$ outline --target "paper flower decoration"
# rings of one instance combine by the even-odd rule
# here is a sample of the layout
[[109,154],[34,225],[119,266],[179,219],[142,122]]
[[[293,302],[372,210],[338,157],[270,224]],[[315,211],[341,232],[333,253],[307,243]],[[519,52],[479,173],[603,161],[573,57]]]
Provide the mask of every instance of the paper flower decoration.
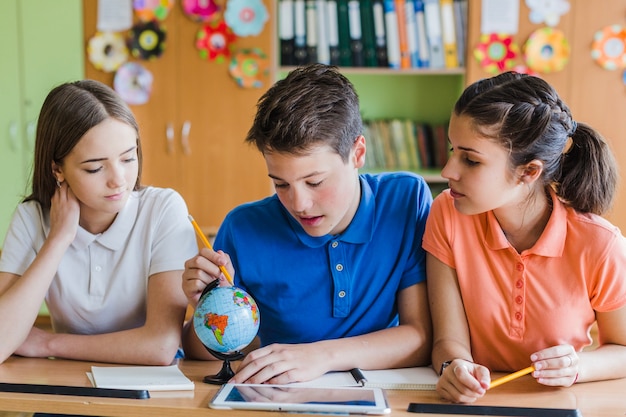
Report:
[[515,60],[519,55],[519,48],[513,40],[512,35],[504,34],[491,33],[481,35],[479,44],[474,50],[474,56],[478,61],[482,68],[488,72],[494,74],[512,69],[515,64]]
[[571,7],[567,0],[526,0],[526,5],[530,8],[529,19],[533,24],[540,24],[544,23],[548,26],[554,27],[559,23],[561,16],[567,13]]
[[232,49],[232,44],[236,38],[232,31],[223,20],[215,24],[206,24],[198,31],[196,39],[196,46],[199,51],[201,58],[213,60],[220,63],[225,61],[226,57],[229,57]]
[[263,85],[263,79],[269,75],[269,62],[267,56],[260,50],[255,48],[241,50],[234,54],[229,67],[229,73],[235,80],[240,87],[247,88],[261,88]]
[[258,35],[262,31],[265,24],[269,18],[268,12],[265,6],[261,0],[229,0],[227,4],[224,16],[226,22],[236,35],[241,37]]
[[602,68],[609,70],[613,70],[626,68],[626,29],[619,25],[612,25],[604,28],[594,34],[594,40],[592,46],[591,56]]
[[182,0],[182,7],[184,12],[187,17],[196,22],[206,23],[211,22],[215,22],[220,19],[221,9],[214,0]]
[[105,72],[112,72],[118,69],[122,64],[128,60],[129,52],[124,38],[119,32],[97,32],[88,42],[87,50],[89,60],[94,66],[98,70]]
[[176,0],[133,0],[133,7],[134,11],[140,21],[147,22],[153,20],[163,21],[168,15]]
[[524,46],[524,52],[526,65],[533,70],[542,73],[547,73],[556,72],[562,70],[569,60],[570,54],[570,46],[563,32],[559,30],[548,27],[544,27],[533,32],[529,37]]
[[133,105],[140,105],[146,103],[150,96],[152,89],[153,76],[151,72],[144,68],[141,64],[133,62],[127,62],[118,69],[114,77],[113,84],[115,90],[126,103]]
[[156,21],[149,21],[151,22],[139,23],[131,27],[129,43],[132,55],[136,58],[146,60],[158,58],[163,52],[165,48],[166,33],[164,29],[162,29]]

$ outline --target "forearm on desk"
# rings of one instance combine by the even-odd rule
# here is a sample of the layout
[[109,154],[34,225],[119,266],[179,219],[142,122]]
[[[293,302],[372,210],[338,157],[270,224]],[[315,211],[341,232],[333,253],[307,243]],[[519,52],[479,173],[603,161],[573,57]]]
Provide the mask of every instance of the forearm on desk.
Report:
[[50,240],[45,242],[38,255],[22,276],[0,272],[0,318],[0,333],[3,337],[0,347],[0,363],[13,353],[26,340],[35,321],[40,308],[67,245],[59,242]]
[[55,334],[33,329],[24,344],[15,352],[20,355],[38,357],[57,357],[80,360],[134,364],[157,365],[167,365],[173,360],[180,343],[186,305],[186,300],[179,285],[179,278],[177,270],[155,274],[149,278],[145,324],[141,327],[109,333],[89,335],[63,334]]
[[626,346],[611,344],[604,344],[593,350],[578,353],[579,359],[579,374],[577,382],[586,382],[622,378],[626,377]]
[[414,328],[405,325],[401,325],[396,327],[390,328],[365,335],[317,342],[319,348],[325,352],[330,370],[348,370],[353,368],[374,369],[385,369],[429,365],[431,344],[430,339],[419,332]]
[[54,357],[77,360],[144,365],[169,365],[174,358],[179,345],[180,332],[172,331],[156,332],[144,327],[135,329],[95,335],[54,334],[38,329],[33,329],[24,345],[17,350],[16,354],[31,357]]

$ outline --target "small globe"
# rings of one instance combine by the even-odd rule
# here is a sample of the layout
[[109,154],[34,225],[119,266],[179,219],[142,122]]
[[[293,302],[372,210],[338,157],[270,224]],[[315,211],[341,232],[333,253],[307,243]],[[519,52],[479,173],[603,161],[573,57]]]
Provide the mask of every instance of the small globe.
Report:
[[255,337],[259,329],[260,317],[256,302],[249,294],[240,288],[234,287],[215,287],[202,295],[196,308],[193,318],[194,329],[198,337],[205,347],[212,351],[222,354],[233,354],[249,345]]

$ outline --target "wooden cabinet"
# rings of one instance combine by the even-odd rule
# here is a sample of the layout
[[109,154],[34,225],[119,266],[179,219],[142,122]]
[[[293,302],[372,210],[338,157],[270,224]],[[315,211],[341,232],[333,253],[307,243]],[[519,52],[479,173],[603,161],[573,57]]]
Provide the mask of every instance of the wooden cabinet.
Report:
[[[186,201],[190,212],[204,230],[212,231],[218,228],[227,212],[239,204],[265,197],[272,192],[264,161],[257,149],[244,143],[244,139],[254,117],[257,100],[270,85],[272,77],[268,76],[262,88],[240,88],[229,75],[227,61],[222,63],[201,59],[195,45],[196,33],[202,26],[185,16],[177,2],[162,25],[167,33],[165,52],[159,58],[151,61],[138,61],[153,74],[153,91],[148,103],[131,107],[139,123],[144,157],[142,180],[144,184],[177,189]],[[257,47],[270,55],[272,15],[260,36],[237,38],[236,48]],[[97,1],[84,0],[84,37],[88,40],[96,33]],[[97,71],[87,59],[85,66],[85,76],[113,85],[113,74]]]
[[[622,71],[611,71],[603,69],[591,57],[591,47],[595,32],[613,24],[623,25],[625,6],[622,0],[606,0],[601,3],[601,8],[598,3],[585,0],[570,0],[570,12],[564,15],[556,28],[564,32],[570,44],[571,54],[569,62],[562,71],[548,74],[542,74],[541,77],[553,85],[570,108],[575,120],[587,123],[602,133],[607,139],[614,152],[620,168],[626,167],[626,142],[623,138],[626,131],[626,89],[622,80]],[[622,230],[626,231],[626,184],[622,178],[613,210],[605,216]],[[481,0],[471,0],[469,4],[469,33],[468,37],[470,50],[477,44],[480,36]],[[514,37],[520,48],[533,31],[545,25],[531,24],[528,18],[529,10],[524,2],[520,2],[520,12],[519,33]],[[489,75],[473,59],[469,59],[467,69],[467,84]]]
[[13,210],[25,195],[30,193],[29,183],[31,172],[37,118],[42,104],[50,89],[63,82],[83,79],[82,28],[82,4],[80,0],[56,0],[52,2],[37,0],[3,0],[0,16],[0,54],[2,62],[0,69],[0,187],[2,194],[0,204],[0,243],[4,238]]

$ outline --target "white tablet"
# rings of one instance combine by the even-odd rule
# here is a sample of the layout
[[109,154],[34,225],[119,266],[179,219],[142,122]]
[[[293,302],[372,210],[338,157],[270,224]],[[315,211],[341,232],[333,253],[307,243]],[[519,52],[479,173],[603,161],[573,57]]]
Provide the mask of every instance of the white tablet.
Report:
[[390,414],[390,409],[384,391],[379,388],[355,387],[339,387],[327,388],[300,386],[261,384],[236,384],[228,383],[223,385],[209,404],[209,407],[216,409],[233,409],[315,413],[365,414],[377,415]]

